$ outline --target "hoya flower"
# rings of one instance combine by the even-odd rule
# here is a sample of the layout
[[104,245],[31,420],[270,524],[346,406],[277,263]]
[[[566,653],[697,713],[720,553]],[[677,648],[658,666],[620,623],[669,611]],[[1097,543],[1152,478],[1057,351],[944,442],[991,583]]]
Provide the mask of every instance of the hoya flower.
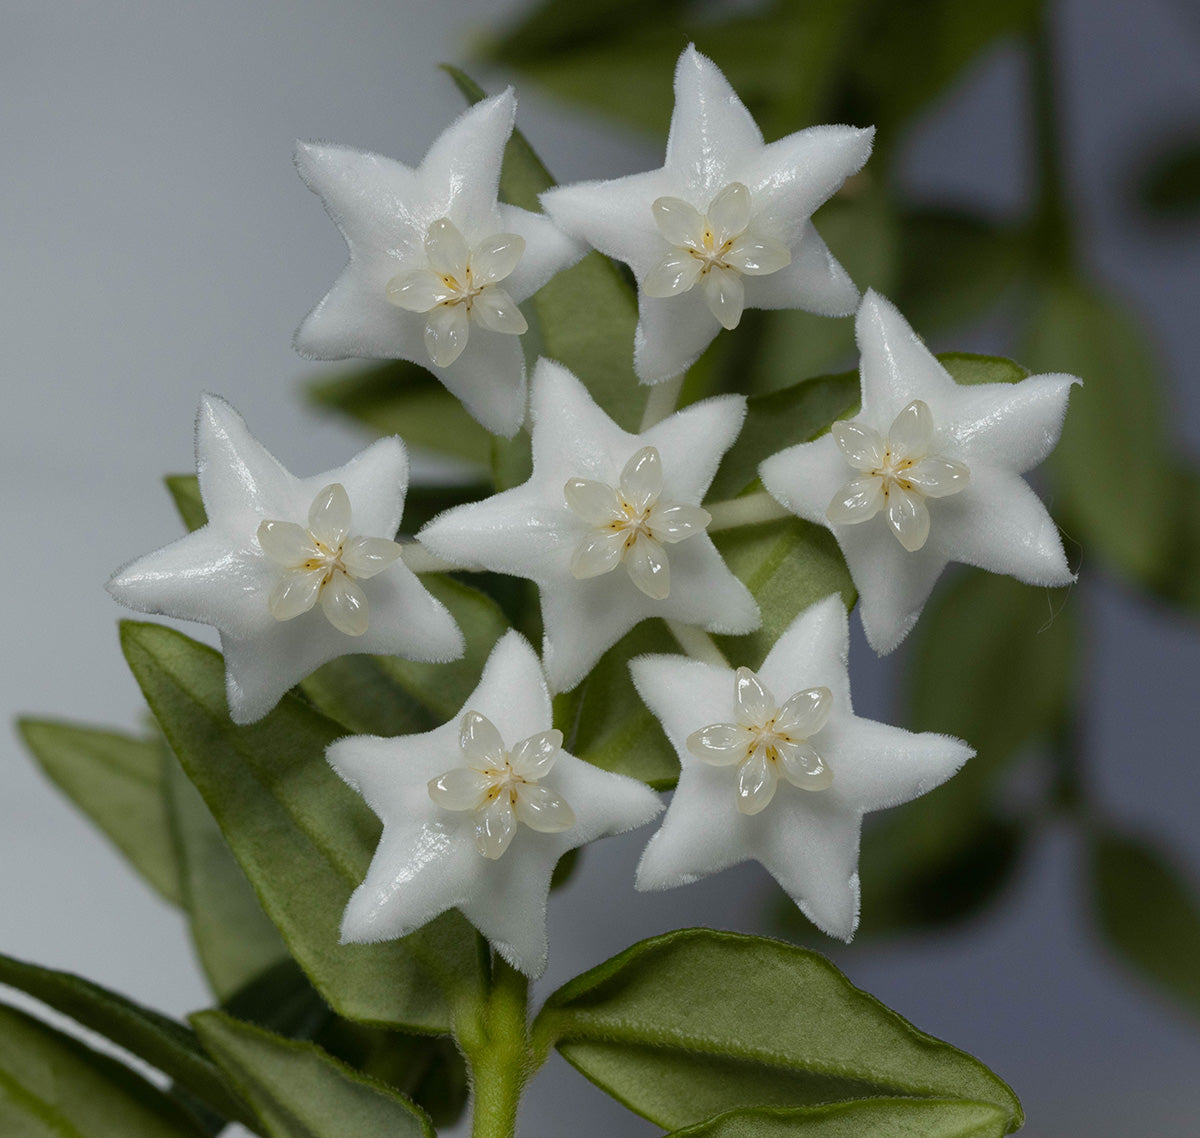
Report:
[[757,606],[746,587],[728,570],[705,530],[710,516],[699,506],[722,456],[735,439],[746,410],[743,396],[726,395],[689,406],[636,436],[621,429],[597,406],[579,380],[560,365],[541,359],[534,373],[531,397],[533,473],[526,483],[480,502],[454,508],[433,519],[418,536],[440,558],[534,580],[540,591],[544,631],[543,657],[552,691],[574,688],[605,651],[641,620],[656,616],[724,633],[746,633],[761,623]]
[[295,345],[300,354],[319,359],[359,357],[404,359],[427,367],[487,430],[511,437],[524,420],[526,392],[524,356],[519,337],[528,328],[518,306],[558,272],[578,259],[583,250],[544,216],[496,201],[501,160],[514,123],[516,100],[511,88],[466,110],[440,135],[416,169],[376,154],[326,144],[299,143],[295,160],[302,179],[320,197],[348,244],[350,260],[340,277],[296,332]]
[[512,630],[498,641],[486,664],[479,684],[455,719],[428,733],[394,738],[359,736],[336,741],[328,750],[328,761],[382,819],[384,831],[367,875],[350,899],[342,924],[343,942],[373,942],[405,936],[449,908],[458,908],[508,962],[529,976],[541,975],[547,960],[546,905],[554,865],[571,848],[645,824],[662,810],[658,796],[639,781],[599,769],[561,750],[562,734],[552,727],[550,694],[533,648]]
[[208,518],[207,525],[119,570],[107,584],[111,595],[132,609],[210,624],[218,630],[225,658],[228,702],[233,721],[246,724],[263,717],[289,688],[329,660],[348,653],[393,654],[420,661],[445,661],[462,656],[463,638],[447,609],[428,593],[402,561],[394,538],[400,523],[408,479],[407,455],[400,438],[381,439],[339,469],[303,479],[290,474],[249,432],[240,416],[224,400],[205,394],[197,416],[196,448],[199,485]]
[[759,468],[764,486],[786,509],[830,529],[840,546],[859,594],[863,626],[869,643],[880,655],[892,651],[911,630],[946,563],[957,560],[1036,585],[1059,586],[1073,581],[1055,523],[1021,475],[1044,460],[1060,436],[1070,388],[1080,380],[1070,375],[1038,375],[1014,384],[957,385],[890,302],[869,290],[858,312],[856,329],[861,358],[861,409],[852,421],[835,423],[829,434],[770,456]]
[[766,145],[756,124],[717,66],[689,45],[679,59],[675,76],[675,104],[663,168],[647,173],[556,188],[541,195],[544,208],[563,229],[631,267],[639,287],[639,319],[635,341],[635,368],[644,382],[657,384],[690,367],[721,329],[737,326],[744,308],[801,308],[828,316],[849,316],[858,304],[857,289],[812,226],[810,215],[866,163],[874,131],[842,126],[813,126]]
[[841,599],[833,594],[802,612],[777,641],[756,673],[676,656],[642,656],[631,661],[632,678],[641,697],[660,722],[682,761],[679,782],[660,829],[651,839],[637,869],[638,890],[664,889],[692,882],[744,861],[757,860],[770,872],[809,919],[829,935],[849,941],[860,916],[858,862],[862,815],[909,801],[949,779],[974,752],[959,740],[932,733],[916,734],[853,715],[847,669],[848,622]]

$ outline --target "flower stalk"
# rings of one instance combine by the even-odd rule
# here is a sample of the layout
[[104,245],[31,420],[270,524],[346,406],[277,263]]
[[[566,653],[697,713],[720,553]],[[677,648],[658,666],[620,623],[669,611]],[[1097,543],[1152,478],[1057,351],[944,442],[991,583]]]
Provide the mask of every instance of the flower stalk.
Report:
[[470,1031],[460,1032],[457,1039],[470,1067],[473,1090],[472,1138],[514,1138],[521,1092],[535,1068],[527,1021],[528,982],[525,976],[496,954],[493,965],[492,984],[481,1014]]

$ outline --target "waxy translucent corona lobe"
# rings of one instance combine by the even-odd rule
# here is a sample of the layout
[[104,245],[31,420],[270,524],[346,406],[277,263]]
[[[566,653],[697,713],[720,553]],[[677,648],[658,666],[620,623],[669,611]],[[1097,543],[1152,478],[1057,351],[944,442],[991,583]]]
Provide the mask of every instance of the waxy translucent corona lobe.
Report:
[[402,550],[397,543],[383,538],[351,537],[352,508],[344,486],[335,482],[323,488],[314,499],[308,513],[308,528],[287,521],[265,520],[258,526],[257,539],[266,556],[284,570],[266,601],[270,612],[279,621],[291,620],[311,610],[319,599],[325,616],[334,627],[351,636],[363,636],[369,627],[367,598],[355,582],[375,576],[397,560]]
[[669,561],[663,545],[677,543],[705,530],[712,517],[699,506],[661,501],[663,474],[661,457],[656,447],[648,446],[636,451],[623,468],[617,488],[599,481],[573,478],[564,485],[564,497],[571,510],[591,526],[591,531],[578,543],[569,567],[574,578],[583,580],[609,573],[622,563],[635,587],[652,599],[665,599],[670,593]]
[[469,247],[461,231],[446,217],[432,223],[423,241],[428,266],[400,273],[388,280],[385,290],[388,301],[399,308],[427,315],[423,341],[431,361],[441,369],[455,362],[466,348],[472,320],[488,331],[517,335],[527,332],[528,324],[510,294],[498,284],[512,274],[526,248],[523,237],[510,233],[495,233]]
[[737,766],[737,807],[742,814],[757,814],[773,801],[780,777],[803,791],[823,791],[833,784],[833,773],[809,739],[825,727],[833,704],[832,692],[824,686],[795,692],[780,708],[769,690],[749,668],[741,667],[736,671],[734,696],[735,722],[713,723],[690,734],[685,741],[690,753],[711,766]]
[[834,496],[825,514],[833,524],[856,524],[867,521],[885,508],[888,526],[904,548],[913,553],[925,546],[930,531],[930,516],[924,498],[950,496],[965,489],[969,481],[969,469],[963,462],[931,453],[935,434],[933,418],[927,403],[914,399],[896,416],[886,438],[867,425],[856,422],[837,421],[830,430],[846,461],[862,475],[846,483]]
[[651,206],[661,236],[673,248],[648,272],[642,286],[649,297],[662,298],[683,294],[699,283],[710,311],[727,330],[737,327],[746,301],[741,275],[767,276],[789,265],[792,254],[785,244],[767,237],[751,235],[752,205],[750,189],[738,182],[731,182],[714,197],[704,215],[683,199],[666,196],[656,199]]
[[576,816],[562,796],[540,782],[552,769],[561,749],[563,736],[556,728],[540,732],[519,741],[510,751],[505,749],[499,730],[481,713],[467,710],[461,722],[459,741],[466,767],[454,767],[428,782],[429,795],[437,805],[453,811],[475,811],[475,845],[482,856],[497,860],[507,851],[520,822],[541,833],[558,833],[572,828]]

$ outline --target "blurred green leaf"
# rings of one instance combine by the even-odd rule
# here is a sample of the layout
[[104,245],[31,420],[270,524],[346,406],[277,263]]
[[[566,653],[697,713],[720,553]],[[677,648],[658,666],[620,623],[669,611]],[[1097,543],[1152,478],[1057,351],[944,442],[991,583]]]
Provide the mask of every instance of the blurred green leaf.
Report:
[[857,1138],[999,1138],[1009,1131],[1007,1111],[991,1104],[952,1099],[879,1098],[809,1107],[745,1109],[731,1111],[691,1127],[673,1132],[669,1138]]
[[1193,220],[1200,215],[1200,138],[1193,137],[1182,141],[1178,140],[1151,161],[1138,179],[1137,196],[1141,207],[1153,217],[1172,220]]
[[189,532],[195,531],[207,523],[206,511],[200,495],[197,476],[190,474],[166,475],[164,481],[179,515]]
[[265,909],[320,992],[337,1012],[351,1019],[438,1033],[450,1029],[446,999],[414,957],[415,949],[444,975],[453,974],[467,986],[477,983],[474,933],[457,914],[447,914],[405,940],[369,945],[340,945],[337,931],[351,892],[363,880],[381,829],[375,816],[324,761],[325,748],[345,731],[290,694],[265,719],[244,728],[231,724],[225,702],[223,662],[219,654],[168,627],[126,621],[120,630],[126,658],[175,753],[206,802]]
[[930,334],[963,326],[987,313],[1013,284],[1026,261],[1028,244],[1025,232],[975,216],[944,210],[915,210],[904,215],[899,229],[900,241],[899,270],[892,295],[912,326]]
[[1154,581],[1168,569],[1173,506],[1178,494],[1164,418],[1157,366],[1140,329],[1123,307],[1075,282],[1058,282],[1048,285],[1033,319],[1023,357],[1034,371],[1074,373],[1083,379],[1083,388],[1072,393],[1062,437],[1050,462],[1054,493],[1050,503],[1072,537],[1083,545],[1085,559],[1094,553],[1122,574],[1141,582]]
[[1200,469],[1192,465],[1176,464],[1173,475],[1176,485],[1170,550],[1160,573],[1151,584],[1156,593],[1168,602],[1200,613]]
[[122,1064],[19,1011],[0,1005],[0,1130],[17,1138],[187,1138],[202,1138],[203,1131],[159,1089]]
[[835,539],[827,529],[794,517],[758,525],[727,530],[714,534],[714,542],[731,571],[747,585],[759,605],[764,623],[757,631],[738,637],[722,636],[715,638],[723,653],[737,665],[758,667],[781,634],[804,608],[832,593],[839,592],[849,608],[857,595]]
[[17,722],[23,741],[48,775],[104,832],[155,890],[172,904],[181,904],[180,874],[164,800],[159,742],[115,732],[45,720],[23,719]]
[[564,733],[564,749],[596,766],[645,781],[657,789],[668,789],[678,779],[679,761],[660,724],[642,702],[633,685],[628,666],[632,656],[668,649],[675,643],[658,620],[640,623],[604,654],[582,683],[574,691],[554,697],[554,722]]
[[873,113],[878,132],[876,145],[885,150],[897,144],[914,115],[955,83],[970,68],[977,65],[984,51],[1000,37],[1020,36],[1032,31],[1042,7],[1041,0],[993,0],[986,4],[965,4],[958,0],[908,0],[903,4],[876,4],[850,59],[861,98]]
[[402,532],[413,535],[430,520],[442,511],[487,497],[493,492],[491,482],[474,481],[467,483],[443,484],[410,483],[405,499],[402,527]]
[[1101,933],[1123,962],[1196,1015],[1200,1012],[1200,905],[1194,883],[1187,881],[1156,845],[1137,836],[1102,830],[1092,836],[1090,847],[1092,900]]
[[824,957],[786,943],[704,929],[687,929],[643,941],[563,986],[549,998],[533,1025],[534,1038],[553,1045],[590,1080],[640,1114],[668,1129],[697,1124],[723,1111],[744,1107],[813,1105],[844,1099],[871,1099],[880,1096],[954,1097],[991,1104],[1001,1109],[1011,1131],[1023,1122],[1020,1105],[1010,1089],[976,1059],[923,1033],[852,984]]
[[193,1025],[206,1046],[255,1109],[272,1138],[376,1138],[384,1134],[398,1138],[434,1138],[434,1130],[426,1115],[413,1103],[382,1084],[342,1064],[312,1044],[291,1041],[239,1021],[219,1011],[205,1011],[192,1016]]
[[311,383],[307,390],[310,399],[319,406],[331,408],[358,421],[380,435],[399,435],[407,445],[467,460],[485,467],[490,461],[491,435],[463,409],[460,402],[426,369],[406,361],[390,361]]
[[965,385],[991,383],[1016,383],[1028,377],[1030,371],[1010,359],[960,352],[938,353],[937,359],[958,384]]
[[1074,669],[1074,622],[1065,591],[1034,588],[1004,577],[969,569],[937,591],[917,627],[906,673],[906,725],[917,731],[934,731],[963,739],[978,752],[948,783],[878,820],[864,830],[862,860],[864,935],[942,921],[970,914],[1001,888],[1015,865],[1023,836],[1020,828],[1000,819],[998,803],[1011,762],[1036,743],[1052,740],[1068,719]]
[[162,744],[164,787],[177,852],[184,903],[199,961],[218,1000],[226,1000],[257,975],[287,956],[287,950],[277,930],[264,913],[248,880],[235,860],[201,795],[188,779],[174,755]]
[[[901,230],[892,203],[881,185],[874,184],[858,182],[818,210],[813,220],[820,235],[860,289],[873,288],[886,295],[893,296],[899,265]],[[762,342],[755,356],[749,389],[753,392],[771,392],[791,386],[808,377],[851,366],[857,358],[853,318],[830,318],[794,309],[770,311],[764,325]]]
[[252,1123],[253,1118],[197,1041],[193,1032],[182,1024],[76,975],[30,964],[0,954],[0,983],[18,989],[101,1035],[168,1076],[225,1117]]

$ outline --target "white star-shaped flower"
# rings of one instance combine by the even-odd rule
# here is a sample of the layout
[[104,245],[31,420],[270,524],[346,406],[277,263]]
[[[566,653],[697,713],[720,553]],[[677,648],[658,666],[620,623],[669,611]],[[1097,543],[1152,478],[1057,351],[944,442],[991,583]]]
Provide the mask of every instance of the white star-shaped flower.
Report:
[[888,300],[868,290],[859,309],[856,329],[861,358],[862,409],[852,421],[836,423],[829,434],[771,456],[759,467],[767,490],[791,512],[830,529],[839,543],[859,595],[863,626],[869,643],[881,655],[892,651],[911,630],[946,563],[954,560],[1046,587],[1073,582],[1057,528],[1042,504],[1021,476],[1049,455],[1060,435],[1070,388],[1080,380],[1070,375],[1037,375],[1014,384],[957,385]]
[[644,383],[658,383],[678,374],[694,362],[722,327],[735,328],[744,308],[801,308],[828,316],[847,316],[857,307],[858,290],[812,226],[810,215],[866,162],[874,131],[842,126],[813,126],[766,145],[756,124],[715,63],[689,46],[679,58],[675,78],[675,106],[662,169],[611,180],[580,183],[548,190],[541,198],[544,208],[563,229],[631,267],[639,286],[639,319],[635,340],[635,368]]
[[531,396],[533,472],[527,483],[477,503],[454,508],[433,519],[418,536],[439,558],[531,579],[539,586],[545,634],[543,656],[552,691],[574,688],[606,650],[641,620],[656,616],[732,635],[758,627],[761,617],[752,595],[725,565],[704,529],[710,517],[699,506],[722,456],[735,439],[745,413],[745,398],[729,394],[690,405],[637,436],[623,431],[599,408],[579,380],[560,365],[542,359],[535,370]]
[[663,809],[657,795],[641,782],[597,768],[561,750],[561,734],[551,727],[551,699],[538,659],[527,641],[511,630],[494,647],[478,686],[455,719],[428,733],[392,738],[360,736],[338,740],[327,751],[329,762],[381,818],[385,828],[367,875],[348,903],[342,926],[343,942],[372,942],[405,936],[449,908],[458,908],[508,962],[529,976],[541,975],[547,960],[546,907],[552,872],[562,854],[587,842],[644,825]]
[[516,101],[512,88],[465,111],[440,135],[416,170],[377,154],[323,144],[299,143],[295,160],[302,179],[320,197],[348,243],[350,259],[342,274],[296,332],[295,345],[300,354],[319,359],[358,357],[404,359],[427,367],[485,428],[511,437],[524,420],[526,392],[524,356],[519,338],[527,326],[517,306],[561,270],[578,260],[584,250],[544,216],[496,201],[501,162],[514,122]]
[[950,778],[974,752],[959,740],[932,733],[915,734],[853,715],[847,670],[848,624],[841,598],[833,594],[802,612],[778,640],[756,674],[676,656],[643,656],[630,661],[634,684],[645,703],[660,720],[681,761],[680,778],[663,823],[646,848],[637,871],[637,889],[654,890],[690,883],[743,861],[757,860],[772,874],[810,920],[828,934],[849,941],[857,927],[859,910],[858,857],[862,814],[910,801]]
[[119,570],[107,585],[112,596],[131,609],[209,624],[218,629],[225,658],[228,702],[233,721],[246,724],[263,717],[289,688],[329,660],[348,653],[393,654],[420,661],[447,661],[462,656],[464,639],[446,608],[429,594],[400,559],[395,541],[408,483],[407,455],[399,437],[381,439],[340,468],[308,478],[293,477],[249,432],[241,417],[222,399],[206,394],[199,405],[196,434],[197,473],[208,524]]

